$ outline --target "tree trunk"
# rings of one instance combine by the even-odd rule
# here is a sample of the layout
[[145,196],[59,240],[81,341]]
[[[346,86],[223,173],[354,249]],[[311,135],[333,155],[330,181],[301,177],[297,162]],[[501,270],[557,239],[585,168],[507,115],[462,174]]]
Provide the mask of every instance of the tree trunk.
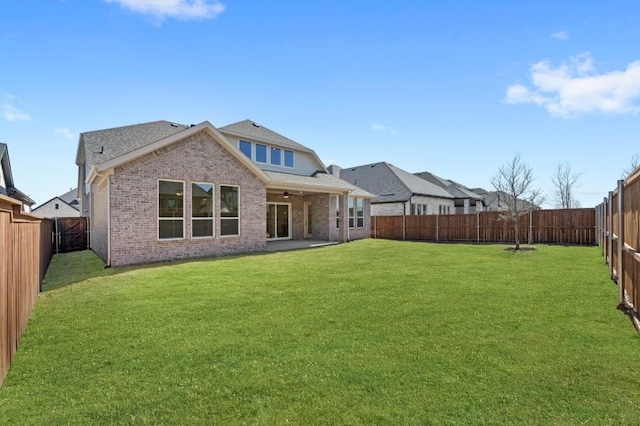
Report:
[[518,222],[518,218],[519,220],[518,216],[516,220],[514,223],[515,241],[515,249],[516,251],[520,249],[519,231]]

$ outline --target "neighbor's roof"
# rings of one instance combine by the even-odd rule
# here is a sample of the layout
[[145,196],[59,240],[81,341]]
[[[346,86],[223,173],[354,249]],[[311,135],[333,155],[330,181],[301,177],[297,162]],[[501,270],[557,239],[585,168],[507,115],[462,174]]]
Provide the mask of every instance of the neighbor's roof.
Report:
[[77,188],[74,188],[69,191],[57,197],[62,200],[66,203],[71,205],[76,204],[77,204]]
[[35,205],[35,201],[15,187],[14,184],[10,162],[9,158],[8,147],[5,143],[0,143],[0,160],[1,168],[4,174],[4,178],[6,186],[4,189],[0,188],[0,194],[7,195],[29,206]]
[[166,121],[151,122],[114,128],[86,132],[80,133],[80,141],[76,160],[76,164],[81,165],[81,152],[83,152],[85,157],[87,170],[96,165],[120,156],[141,147],[175,134],[188,128],[187,126]]
[[349,191],[350,195],[357,197],[368,198],[374,198],[376,194],[372,194],[360,188],[330,174],[324,173],[317,173],[312,176],[295,175],[291,174],[277,172],[265,171],[269,179],[268,188],[274,188],[286,190],[307,190],[316,189],[320,191],[332,191],[337,193],[342,192]]
[[376,195],[374,203],[397,202],[407,201],[414,195],[431,196],[429,197],[452,199],[452,195],[441,187],[385,162],[371,164],[348,168],[343,168],[340,172],[340,178],[361,188],[371,193]]
[[247,119],[246,120],[231,124],[218,128],[220,132],[229,134],[240,137],[245,137],[251,139],[265,142],[302,151],[312,152],[314,151],[303,145],[281,135],[259,124]]
[[463,186],[453,181],[442,178],[429,172],[420,172],[414,174],[423,179],[441,187],[449,192],[455,199],[462,199],[483,200],[482,196]]

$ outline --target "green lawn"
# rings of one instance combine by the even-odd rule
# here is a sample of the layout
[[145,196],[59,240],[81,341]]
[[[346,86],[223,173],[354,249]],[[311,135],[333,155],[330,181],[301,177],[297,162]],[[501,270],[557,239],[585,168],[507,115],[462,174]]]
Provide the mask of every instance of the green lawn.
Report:
[[628,318],[616,310],[616,292],[598,248],[545,246],[526,252],[505,251],[502,245],[443,245],[375,240],[367,240],[316,249],[122,269],[103,269],[90,252],[55,256],[40,297],[0,395],[0,424],[583,424],[638,424],[640,420],[640,339]]

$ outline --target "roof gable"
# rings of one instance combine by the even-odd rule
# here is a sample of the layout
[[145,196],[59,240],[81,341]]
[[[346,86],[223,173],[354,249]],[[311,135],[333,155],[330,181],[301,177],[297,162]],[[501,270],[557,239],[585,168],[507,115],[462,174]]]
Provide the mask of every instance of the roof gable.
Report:
[[263,171],[256,166],[251,160],[246,157],[234,146],[214,127],[208,121],[195,125],[156,141],[142,146],[106,161],[100,163],[93,166],[86,181],[91,182],[104,173],[111,173],[114,168],[181,140],[204,130],[214,141],[218,143],[237,159],[260,179],[264,182],[268,182],[268,178]]
[[236,136],[241,137],[243,136],[251,139],[265,142],[281,146],[286,148],[290,148],[302,151],[313,152],[311,149],[299,143],[294,141],[248,119],[242,121],[221,127],[218,129],[222,134],[227,133]]
[[444,179],[429,172],[421,172],[413,174],[444,189],[450,193],[455,199],[463,199],[482,200],[482,196],[463,186],[451,180]]
[[375,203],[407,201],[414,195],[419,195],[440,198],[453,198],[447,191],[408,172],[385,162],[364,165],[350,168],[345,168],[340,171],[340,177],[345,180],[364,189],[365,190],[376,195]]
[[80,134],[79,144],[75,164],[80,165],[86,161],[87,171],[95,165],[111,160],[134,150],[185,130],[188,126],[165,121],[151,122],[114,128],[85,132]]

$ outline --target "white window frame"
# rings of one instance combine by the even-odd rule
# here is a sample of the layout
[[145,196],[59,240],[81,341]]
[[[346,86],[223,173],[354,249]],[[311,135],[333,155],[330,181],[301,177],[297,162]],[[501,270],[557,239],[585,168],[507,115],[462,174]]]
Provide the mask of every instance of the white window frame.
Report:
[[[358,229],[363,229],[364,227],[364,214],[365,206],[364,199],[362,198],[355,198],[355,212],[354,210],[355,218],[355,227]],[[361,211],[362,215],[361,218],[359,214],[358,206],[361,205],[362,209]],[[360,219],[362,220],[362,224],[360,226],[359,221]]]
[[[238,200],[237,198],[238,208],[238,217],[223,217],[220,210],[222,207],[222,203],[219,199],[218,206],[218,214],[220,222],[219,229],[219,237],[224,238],[232,238],[241,236],[241,223],[240,219],[241,215],[241,186],[234,184],[220,184],[218,193],[220,198],[222,195],[222,187],[233,187],[237,188]],[[238,233],[236,234],[222,235],[222,220],[237,220],[238,224]]]
[[[157,241],[174,241],[185,240],[186,236],[185,230],[186,214],[186,208],[185,204],[186,194],[185,195],[186,187],[186,181],[182,180],[168,179],[158,178],[157,182],[156,203],[156,207],[157,223],[156,227],[157,237]],[[160,182],[178,182],[182,184],[182,190],[183,194],[182,199],[183,206],[182,207],[182,217],[180,218],[182,221],[182,237],[172,238],[160,238],[160,222],[164,220],[179,220],[175,217],[169,218],[168,217],[164,218],[160,217],[160,207],[159,203],[160,193]]]
[[[254,160],[256,163],[263,164],[269,164],[270,156],[270,146],[266,144],[256,142],[254,145]],[[258,161],[257,156],[257,145],[264,146],[266,151],[265,156],[265,160],[264,162],[260,161]]]
[[355,198],[351,197],[349,197],[348,202],[348,228],[351,229],[355,228]]
[[253,142],[242,139],[239,139],[238,142],[238,148],[242,154],[246,156],[246,154],[242,151],[241,146],[240,148],[241,143],[248,143],[250,148],[249,158],[250,160],[254,160],[254,144]]
[[[291,168],[291,169],[295,168],[295,153],[293,150],[283,149],[282,152],[282,162],[283,160],[282,166],[287,168]],[[289,152],[292,154],[292,159],[293,163],[291,166],[287,166],[286,163],[286,153]]]
[[[191,182],[191,222],[191,239],[202,239],[213,238],[216,236],[216,232],[215,224],[216,220],[215,209],[216,204],[215,201],[215,189],[216,185],[211,182]],[[203,217],[193,217],[193,206],[194,208],[193,199],[193,186],[198,184],[207,185],[211,185],[212,189],[212,196],[211,200],[212,206],[211,205],[212,216],[211,218]],[[194,221],[206,221],[208,220],[212,222],[212,235],[202,236],[194,236],[193,233],[194,227],[193,225]]]

